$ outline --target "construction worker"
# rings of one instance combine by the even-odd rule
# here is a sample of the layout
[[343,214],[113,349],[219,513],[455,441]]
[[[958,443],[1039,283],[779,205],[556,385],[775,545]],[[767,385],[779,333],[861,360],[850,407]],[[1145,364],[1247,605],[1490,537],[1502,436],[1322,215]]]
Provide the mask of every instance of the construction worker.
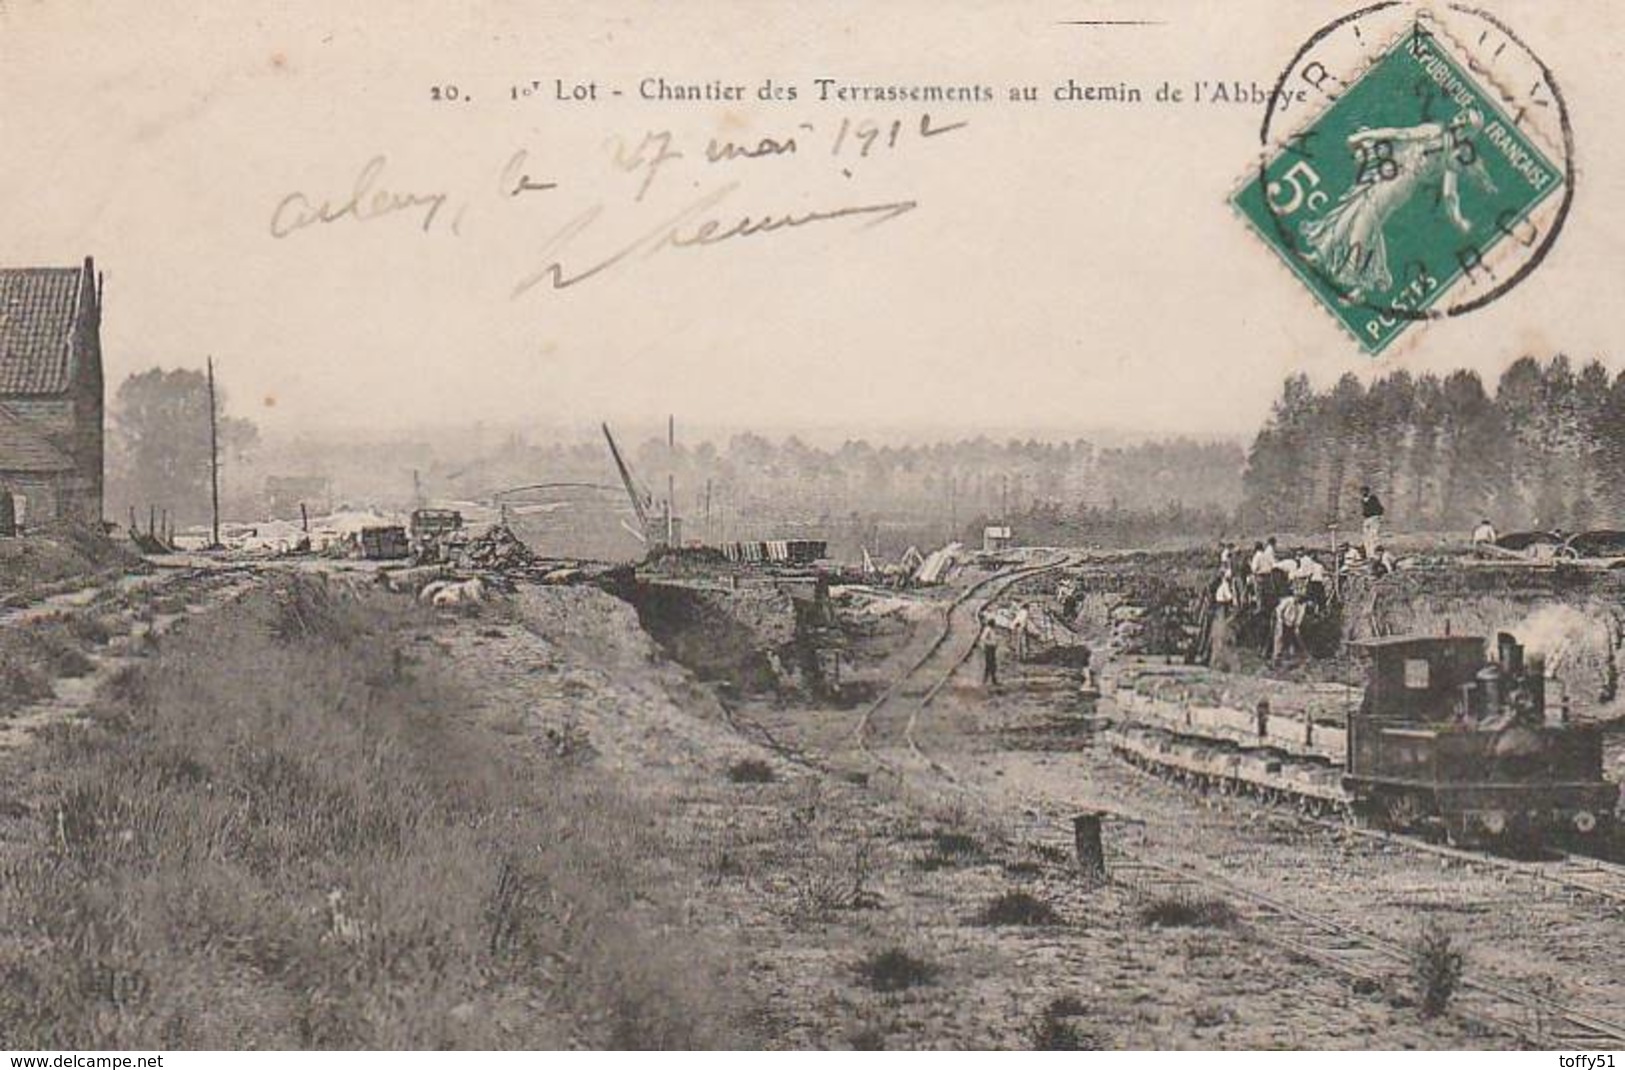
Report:
[[1230,633],[1238,606],[1235,577],[1227,564],[1222,568],[1212,593],[1211,619],[1209,625],[1207,660],[1210,666],[1221,671],[1236,671],[1237,665]]
[[1303,595],[1311,608],[1318,612],[1324,611],[1328,603],[1327,570],[1313,554],[1307,552],[1300,558],[1297,576],[1303,580],[1304,588]]
[[1496,543],[1498,536],[1496,530],[1488,518],[1483,518],[1473,532],[1472,537],[1472,545],[1475,550]]
[[1025,662],[1028,656],[1028,646],[1030,623],[1030,616],[1028,607],[1024,603],[1018,609],[1014,616],[1012,624],[1012,632],[1016,661]]
[[985,622],[978,638],[978,644],[981,648],[983,656],[983,684],[991,688],[998,686],[997,670],[998,650],[1001,640],[998,630],[990,620]]
[[1365,550],[1368,558],[1376,558],[1376,549],[1380,535],[1381,521],[1385,511],[1383,504],[1369,486],[1361,486],[1360,491],[1361,510]]

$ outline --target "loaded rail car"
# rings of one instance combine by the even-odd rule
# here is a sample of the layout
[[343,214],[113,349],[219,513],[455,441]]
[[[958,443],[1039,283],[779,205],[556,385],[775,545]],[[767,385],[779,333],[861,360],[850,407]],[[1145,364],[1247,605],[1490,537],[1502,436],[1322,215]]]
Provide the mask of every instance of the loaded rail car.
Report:
[[1355,801],[1396,827],[1407,827],[1431,820],[1439,821],[1453,840],[1472,842],[1489,839],[1538,837],[1560,831],[1602,835],[1610,832],[1620,788],[1604,778],[1601,730],[1551,716],[1546,705],[1544,667],[1538,657],[1525,661],[1523,648],[1510,634],[1498,635],[1494,659],[1485,659],[1482,637],[1403,637],[1368,640],[1350,644],[1369,657],[1368,685],[1359,711],[1349,718],[1345,785]]

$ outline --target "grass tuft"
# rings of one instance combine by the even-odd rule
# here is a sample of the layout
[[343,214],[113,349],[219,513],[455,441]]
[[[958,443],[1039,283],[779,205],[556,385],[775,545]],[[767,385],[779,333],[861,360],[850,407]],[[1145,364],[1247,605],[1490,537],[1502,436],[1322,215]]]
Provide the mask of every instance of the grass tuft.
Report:
[[734,783],[751,783],[758,784],[771,783],[777,778],[773,766],[764,760],[751,758],[736,761],[728,768],[728,779]]
[[1465,954],[1456,944],[1451,935],[1435,922],[1420,933],[1412,949],[1412,975],[1417,991],[1423,1017],[1435,1017],[1443,1013],[1460,984],[1465,967]]
[[1221,898],[1187,893],[1177,893],[1159,898],[1144,905],[1138,913],[1141,924],[1168,928],[1183,927],[1228,928],[1239,919],[1232,905]]
[[930,871],[940,869],[981,864],[988,858],[982,842],[970,833],[952,829],[935,831],[931,834],[930,845],[917,862],[919,868]]
[[1058,1050],[1092,1050],[1099,1047],[1098,1043],[1081,1029],[1075,1020],[1084,1016],[1088,1010],[1081,1001],[1071,996],[1063,996],[1052,1000],[1040,1015],[1033,1029],[1033,1049],[1038,1050],[1053,1051]]
[[1024,891],[1012,890],[1000,895],[987,903],[977,915],[977,923],[988,926],[1053,926],[1062,924],[1062,920],[1051,905]]
[[901,991],[933,981],[939,972],[936,966],[901,949],[893,947],[870,955],[859,964],[858,971],[861,980],[872,989],[882,992],[892,992]]

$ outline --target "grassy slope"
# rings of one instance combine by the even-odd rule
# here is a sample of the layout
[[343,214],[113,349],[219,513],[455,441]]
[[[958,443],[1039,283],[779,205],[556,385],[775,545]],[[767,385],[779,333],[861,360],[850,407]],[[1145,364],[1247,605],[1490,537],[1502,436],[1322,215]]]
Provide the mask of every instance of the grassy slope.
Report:
[[92,725],[63,732],[35,750],[34,767],[0,803],[0,1048],[681,1046],[751,1043],[730,986],[715,981],[721,949],[687,934],[654,875],[638,870],[649,845],[630,843],[642,825],[625,796],[585,782],[456,716],[463,697],[442,666],[406,653],[411,636],[436,626],[409,605],[374,596],[340,602],[310,583],[283,582],[167,642],[156,660],[122,677],[97,706]]

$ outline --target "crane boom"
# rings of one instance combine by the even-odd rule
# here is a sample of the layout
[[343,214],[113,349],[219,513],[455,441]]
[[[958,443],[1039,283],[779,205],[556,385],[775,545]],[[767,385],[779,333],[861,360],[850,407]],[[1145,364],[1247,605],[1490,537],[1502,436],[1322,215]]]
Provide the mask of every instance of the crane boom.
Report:
[[640,496],[631,472],[620,451],[607,424],[603,422],[601,426],[609,446],[614,461],[629,497],[640,527],[647,537],[652,530],[649,516],[644,502]]

